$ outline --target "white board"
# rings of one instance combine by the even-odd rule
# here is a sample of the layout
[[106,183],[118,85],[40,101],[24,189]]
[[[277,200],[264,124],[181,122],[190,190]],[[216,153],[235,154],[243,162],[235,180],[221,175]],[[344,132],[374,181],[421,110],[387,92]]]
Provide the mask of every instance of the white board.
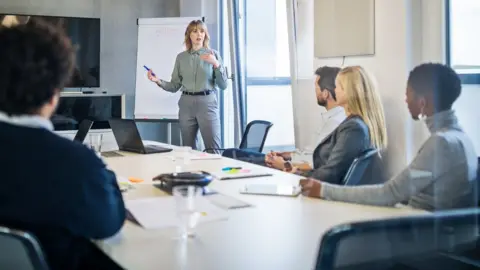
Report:
[[148,18],[138,19],[138,42],[136,72],[135,105],[134,115],[136,119],[178,119],[178,101],[182,92],[172,93],[165,91],[147,79],[147,72],[143,67],[144,65],[153,70],[157,77],[166,81],[170,81],[175,61],[177,54],[185,50],[184,41],[185,30],[189,22],[193,20],[197,20],[202,18],[182,17],[177,18]]

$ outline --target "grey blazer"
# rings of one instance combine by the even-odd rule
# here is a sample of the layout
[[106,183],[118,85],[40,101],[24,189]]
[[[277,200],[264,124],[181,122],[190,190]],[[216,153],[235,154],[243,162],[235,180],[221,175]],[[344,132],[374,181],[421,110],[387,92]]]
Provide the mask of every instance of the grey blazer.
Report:
[[340,185],[354,159],[362,154],[366,151],[372,148],[370,141],[369,132],[368,128],[364,121],[358,116],[350,116],[345,120],[328,136],[318,145],[313,154],[314,169],[309,172],[308,176],[326,182]]

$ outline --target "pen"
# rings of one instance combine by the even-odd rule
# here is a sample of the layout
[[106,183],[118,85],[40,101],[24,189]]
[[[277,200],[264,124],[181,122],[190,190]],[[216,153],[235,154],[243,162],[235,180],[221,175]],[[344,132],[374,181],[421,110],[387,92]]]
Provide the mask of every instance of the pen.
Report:
[[[146,65],[142,66],[148,71],[150,71],[150,67],[149,69]],[[151,72],[152,76],[155,76],[156,78],[156,76],[153,72],[152,70],[152,74]]]

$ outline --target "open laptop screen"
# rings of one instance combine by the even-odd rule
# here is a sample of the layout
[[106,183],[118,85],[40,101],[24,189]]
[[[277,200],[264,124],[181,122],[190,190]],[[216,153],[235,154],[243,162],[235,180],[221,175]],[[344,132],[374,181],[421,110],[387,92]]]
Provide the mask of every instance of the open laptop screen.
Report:
[[114,135],[120,150],[139,152],[139,153],[144,152],[144,146],[137,128],[135,121],[132,119],[110,119],[109,123]]

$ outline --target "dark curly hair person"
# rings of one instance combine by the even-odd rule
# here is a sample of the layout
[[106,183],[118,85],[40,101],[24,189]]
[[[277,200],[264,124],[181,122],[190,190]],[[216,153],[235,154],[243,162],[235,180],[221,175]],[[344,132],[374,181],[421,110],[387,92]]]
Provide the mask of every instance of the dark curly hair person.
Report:
[[2,187],[0,191],[0,225],[29,232],[39,241],[45,260],[40,262],[53,270],[62,269],[122,269],[98,249],[91,240],[108,238],[116,234],[123,226],[125,219],[125,206],[114,174],[92,150],[81,144],[62,137],[54,133],[50,118],[54,112],[60,97],[60,92],[70,78],[74,64],[74,50],[68,37],[59,29],[43,21],[30,20],[27,24],[0,26],[0,150],[0,161],[2,172]]
[[[10,27],[0,27],[0,34],[0,82],[0,111],[10,115],[35,114],[51,114],[57,103],[60,91],[70,79],[74,64],[74,50],[69,39],[58,29],[47,23],[38,20],[32,21],[27,24]],[[45,111],[39,111],[45,104],[49,104]]]

